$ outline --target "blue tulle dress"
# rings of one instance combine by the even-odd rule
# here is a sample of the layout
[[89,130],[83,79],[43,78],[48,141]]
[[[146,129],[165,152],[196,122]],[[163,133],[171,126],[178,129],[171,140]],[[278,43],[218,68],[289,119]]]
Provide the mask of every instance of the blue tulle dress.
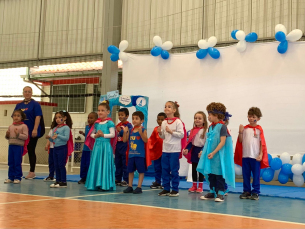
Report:
[[[85,186],[88,190],[98,190],[99,188],[105,190],[116,190],[115,181],[115,171],[113,155],[113,150],[110,141],[112,139],[100,137],[95,139],[95,141],[91,156],[90,164],[86,181]],[[109,128],[114,128],[115,126],[112,121],[108,121],[104,124],[95,123],[94,125],[96,131],[101,130],[105,134],[110,134]]]

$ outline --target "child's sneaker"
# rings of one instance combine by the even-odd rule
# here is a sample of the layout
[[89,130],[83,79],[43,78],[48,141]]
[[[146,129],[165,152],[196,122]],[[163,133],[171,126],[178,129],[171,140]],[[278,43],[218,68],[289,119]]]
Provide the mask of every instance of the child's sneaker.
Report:
[[86,179],[82,178],[78,181],[78,184],[85,184],[86,183]]
[[251,198],[249,199],[254,200],[259,200],[259,195],[255,193],[252,193]]
[[205,200],[211,200],[215,199],[214,193],[208,193],[205,195],[200,197],[200,199]]
[[34,172],[29,172],[29,174],[24,178],[27,179],[34,179],[36,177]]
[[55,188],[59,187],[59,182],[56,182],[50,185],[51,188]]
[[54,182],[57,180],[53,177],[46,177],[48,178],[44,178],[43,181],[47,182],[51,181],[49,182]]
[[121,181],[119,181],[115,180],[115,184],[116,186],[120,186],[121,185]]
[[219,194],[218,194],[216,198],[215,197],[215,202],[223,202],[224,200],[224,196]]
[[15,179],[13,183],[16,184],[20,184],[21,180]]
[[251,194],[248,192],[244,192],[239,196],[241,200],[242,199],[247,199],[251,198]]
[[161,189],[162,187],[162,185],[156,182],[153,182],[151,186],[149,187],[152,189]]
[[157,194],[160,196],[169,196],[170,195],[170,191],[164,190],[159,193]]
[[58,187],[61,188],[67,188],[67,182],[60,182]]
[[133,188],[129,186],[122,192],[127,193],[133,193]]
[[142,193],[142,189],[139,187],[137,187],[133,192],[133,194],[141,194]]
[[174,191],[170,192],[169,197],[175,197],[179,196],[179,192],[172,190]]
[[5,179],[4,183],[7,183],[5,184],[9,183],[13,183],[13,181],[9,179]]
[[129,186],[127,185],[129,184],[125,181],[122,181],[120,184],[120,186],[125,187]]

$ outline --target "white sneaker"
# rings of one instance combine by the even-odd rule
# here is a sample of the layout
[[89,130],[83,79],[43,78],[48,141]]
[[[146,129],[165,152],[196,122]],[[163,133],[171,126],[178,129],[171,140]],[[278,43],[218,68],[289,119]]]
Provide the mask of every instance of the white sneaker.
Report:
[[59,188],[59,183],[57,182],[54,183],[49,186],[52,188]]
[[29,174],[24,178],[27,179],[34,179],[36,177],[34,172],[29,172]]
[[13,181],[9,179],[5,179],[4,183],[13,183]]
[[16,184],[20,184],[21,182],[21,180],[15,179],[13,183]]

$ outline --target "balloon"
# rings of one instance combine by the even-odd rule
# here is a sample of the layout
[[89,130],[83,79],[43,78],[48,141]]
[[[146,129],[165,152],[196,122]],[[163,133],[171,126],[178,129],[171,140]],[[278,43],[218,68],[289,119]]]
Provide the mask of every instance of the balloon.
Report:
[[166,50],[162,50],[161,55],[162,58],[164,59],[168,59],[169,58],[169,54]]
[[202,59],[207,55],[208,51],[207,49],[201,49],[197,51],[196,54],[196,55],[198,59]]
[[220,56],[220,52],[215,48],[209,47],[208,50],[209,55],[214,59],[218,59]]
[[115,46],[114,45],[110,45],[110,47],[109,45],[107,49],[109,53],[114,54],[119,54],[120,50]]
[[237,40],[236,35],[236,33],[239,31],[237,30],[233,30],[231,33],[231,37],[236,40]]
[[290,161],[290,157],[289,153],[285,152],[280,155],[280,159],[281,159],[283,164],[289,163]]
[[266,169],[261,169],[260,172],[260,177],[262,177],[262,175],[265,170]]
[[275,39],[280,42],[282,42],[286,40],[286,36],[284,32],[280,31],[275,34]]
[[199,40],[198,43],[198,47],[201,49],[206,49],[210,46],[208,46],[208,42],[205,40]]
[[304,178],[305,180],[305,172],[302,174]]
[[119,50],[121,51],[125,51],[127,49],[128,45],[128,41],[126,40],[122,40],[119,45]]
[[288,175],[290,180],[293,180],[293,173],[292,173]]
[[278,177],[278,181],[282,184],[286,184],[288,182],[289,178],[289,176],[288,175],[281,172],[280,172]]
[[287,175],[288,175],[292,174],[291,167],[292,169],[292,165],[287,163],[285,164],[283,164],[281,170],[281,172]]
[[279,44],[277,49],[280,54],[283,54],[287,51],[288,47],[288,41],[284,41]]
[[293,42],[298,40],[302,37],[303,33],[300,29],[294,29],[296,30],[292,30],[286,37],[286,40],[291,41]]
[[305,153],[302,158],[302,165],[305,161]]
[[169,50],[173,47],[173,43],[171,41],[167,41],[165,42],[161,45],[161,48],[164,50]]
[[269,182],[272,181],[272,180],[274,176],[274,170],[273,170],[269,168],[267,169],[263,172],[263,173],[262,177],[265,182]]
[[271,154],[268,154],[268,160],[269,166],[271,164],[272,158]]
[[245,40],[245,36],[246,36],[244,31],[238,30],[240,31],[237,31],[235,35],[238,40]]
[[271,162],[270,167],[274,170],[279,170],[281,168],[282,164],[282,162],[280,158],[273,158]]
[[296,175],[302,175],[303,171],[304,173],[303,166],[299,164],[294,164],[291,169],[293,174]]
[[236,164],[234,165],[235,169],[235,174],[239,176],[243,175],[242,174],[242,167]]
[[208,40],[208,47],[214,47],[217,43],[217,38],[215,36],[211,36]]
[[119,59],[119,55],[117,54],[112,54],[110,57],[111,61],[115,62],[116,61]]
[[302,165],[304,172],[305,170],[305,161]]
[[275,33],[280,32],[278,31],[282,31],[286,36],[287,32],[287,31],[284,25],[280,24],[279,24],[275,26]]
[[156,46],[152,48],[151,53],[152,56],[159,56],[161,54],[162,50],[162,48],[157,46]]
[[295,185],[299,187],[303,186],[304,182],[304,177],[301,175],[294,175],[293,177],[293,181]]
[[302,164],[302,157],[304,157],[300,154],[298,153],[294,155],[293,154],[292,163],[295,164]]
[[245,38],[246,41],[249,42],[255,42],[257,40],[258,36],[255,32],[252,32],[248,34]]
[[240,40],[237,44],[236,49],[240,52],[244,52],[246,49],[246,41],[244,40]]
[[119,58],[124,62],[128,61],[128,57],[126,53],[124,52],[120,52],[119,54]]
[[157,47],[161,47],[162,45],[162,40],[160,36],[154,36],[153,38],[153,42]]

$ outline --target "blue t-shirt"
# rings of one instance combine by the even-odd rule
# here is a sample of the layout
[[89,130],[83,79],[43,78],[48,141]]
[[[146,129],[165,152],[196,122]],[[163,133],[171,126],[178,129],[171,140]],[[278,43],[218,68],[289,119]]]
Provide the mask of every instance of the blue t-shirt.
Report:
[[[85,130],[85,142],[88,136],[89,131],[91,127],[88,125],[86,125]],[[89,148],[86,144],[84,144],[83,151],[91,151]]]
[[57,138],[53,140],[51,137],[49,140],[49,141],[54,143],[54,147],[58,147],[64,145],[66,145],[68,140],[69,140],[70,134],[70,129],[66,124],[65,126],[59,127],[54,127],[53,130],[53,136],[56,135],[57,135]]
[[[131,134],[130,132],[129,141],[129,158],[136,157],[144,157],[145,159],[145,144],[140,135],[139,132],[134,133],[133,131]],[[145,130],[145,128],[142,128],[143,133]]]
[[[42,110],[40,105],[37,101],[33,100],[32,100],[27,104],[26,104],[23,102],[20,103],[16,105],[15,110],[21,109],[26,115],[26,120],[25,118],[24,122],[27,126],[29,130],[30,137],[31,137],[33,129],[34,129],[35,122],[35,118],[38,116],[42,116]],[[39,124],[37,131],[37,136],[40,137],[41,130],[41,126]]]

